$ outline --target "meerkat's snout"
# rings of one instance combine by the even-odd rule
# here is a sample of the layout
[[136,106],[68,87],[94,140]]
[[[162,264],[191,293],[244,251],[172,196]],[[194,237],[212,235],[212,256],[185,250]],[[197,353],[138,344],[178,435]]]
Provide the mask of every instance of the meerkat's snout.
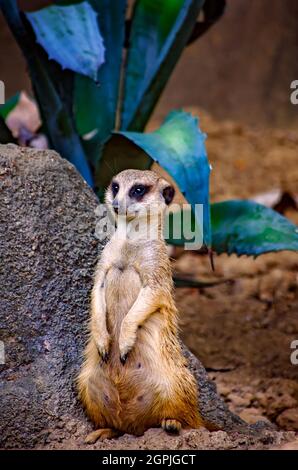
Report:
[[107,190],[106,195],[106,202],[117,216],[123,216],[127,218],[133,218],[145,216],[156,213],[163,213],[168,205],[172,202],[175,192],[174,188],[165,180],[154,172],[149,170],[145,171],[137,170],[125,170],[114,177]]
[[112,206],[114,210],[114,211],[117,215],[119,211],[119,205],[117,200],[114,200],[112,204]]

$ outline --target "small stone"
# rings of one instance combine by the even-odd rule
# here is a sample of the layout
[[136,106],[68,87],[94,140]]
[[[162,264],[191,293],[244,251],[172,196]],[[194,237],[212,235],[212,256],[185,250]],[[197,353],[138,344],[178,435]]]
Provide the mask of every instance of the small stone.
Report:
[[218,383],[218,387],[217,387],[219,394],[225,397],[228,396],[231,390],[231,388],[227,386],[219,384]]
[[261,392],[257,392],[255,396],[259,403],[265,408],[268,403],[268,397],[265,393]]
[[238,395],[234,393],[232,393],[228,395],[228,399],[232,402],[235,407],[247,407],[249,406],[251,402],[251,398],[248,396],[243,397]]
[[298,408],[292,408],[284,411],[277,417],[277,424],[282,428],[291,431],[298,431]]
[[298,450],[298,439],[293,441],[292,441],[277,447],[275,447],[271,450],[284,450],[288,451],[289,450]]
[[265,421],[269,423],[270,422],[267,418],[263,416],[260,410],[260,409],[255,408],[251,407],[253,408],[248,408],[243,410],[239,415],[243,420],[249,424],[253,424],[257,422],[258,421]]

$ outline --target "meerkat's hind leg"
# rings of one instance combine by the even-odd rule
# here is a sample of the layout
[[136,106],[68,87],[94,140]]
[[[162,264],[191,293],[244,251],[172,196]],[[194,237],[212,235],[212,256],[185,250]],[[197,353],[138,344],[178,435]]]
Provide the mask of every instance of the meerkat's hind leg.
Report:
[[162,421],[161,425],[162,429],[168,432],[169,433],[175,434],[179,434],[180,431],[182,426],[181,427],[181,423],[177,420],[176,419],[164,418]]
[[99,440],[110,439],[117,437],[121,434],[120,432],[114,429],[110,428],[102,428],[94,431],[89,434],[88,435],[85,439],[85,443],[88,444],[93,444],[97,441]]

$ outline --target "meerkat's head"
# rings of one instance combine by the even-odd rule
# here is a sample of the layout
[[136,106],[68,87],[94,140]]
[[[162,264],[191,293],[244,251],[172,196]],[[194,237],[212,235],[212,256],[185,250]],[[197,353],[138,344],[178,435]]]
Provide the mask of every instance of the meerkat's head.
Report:
[[132,219],[144,214],[145,211],[163,213],[168,205],[172,202],[175,192],[174,188],[164,179],[154,172],[149,170],[125,170],[114,176],[106,192],[105,200],[110,209],[117,216],[123,216]]

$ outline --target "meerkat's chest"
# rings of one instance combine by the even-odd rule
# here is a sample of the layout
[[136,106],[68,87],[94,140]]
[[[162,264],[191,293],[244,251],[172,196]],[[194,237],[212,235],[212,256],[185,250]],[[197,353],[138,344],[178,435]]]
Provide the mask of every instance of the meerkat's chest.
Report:
[[110,271],[114,271],[114,274],[118,274],[123,273],[128,270],[135,269],[139,266],[143,266],[143,258],[141,250],[137,248],[130,243],[125,240],[115,240],[106,247],[105,254],[109,261]]
[[105,281],[105,295],[109,320],[113,323],[119,321],[125,316],[137,297],[142,286],[141,279],[137,267],[139,266],[140,260],[137,252],[127,243],[119,241],[115,241],[107,247],[108,251],[104,255],[109,257],[109,268],[106,274]]

